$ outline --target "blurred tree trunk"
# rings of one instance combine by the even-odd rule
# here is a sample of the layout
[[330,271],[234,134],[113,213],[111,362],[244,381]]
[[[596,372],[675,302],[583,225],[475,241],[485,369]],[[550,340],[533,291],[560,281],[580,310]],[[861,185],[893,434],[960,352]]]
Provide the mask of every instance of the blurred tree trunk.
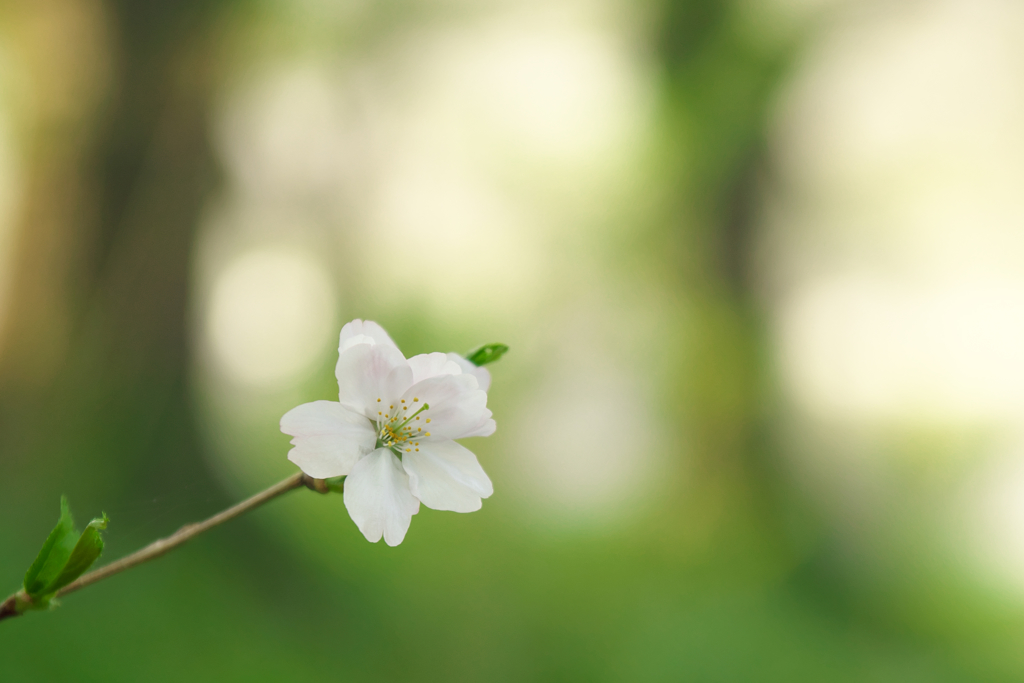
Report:
[[[8,28],[13,35],[24,31],[22,46],[39,65],[31,74],[31,88],[80,89],[55,95],[73,101],[63,109],[44,100],[26,139],[27,177],[0,368],[0,436],[5,454],[4,497],[39,487],[43,477],[68,488],[84,479],[102,496],[149,468],[174,472],[197,467],[197,448],[185,384],[188,363],[187,316],[189,265],[199,213],[218,180],[207,135],[218,6],[224,3],[195,1],[121,0],[105,3],[49,0],[4,10],[21,22]],[[58,58],[41,54],[57,45]],[[88,80],[65,75],[84,70]],[[40,41],[31,36],[36,29],[46,34]],[[57,490],[52,481],[43,490]]]
[[0,342],[0,371],[4,399],[44,390],[57,371],[70,344],[72,312],[84,297],[78,282],[88,216],[95,212],[91,178],[86,171],[92,157],[104,102],[110,97],[112,70],[108,9],[99,1],[43,0],[37,3],[4,3],[0,8],[0,37],[12,57],[4,81],[24,178],[13,253],[4,275],[9,289]]
[[688,296],[687,329],[691,337],[679,385],[679,399],[699,474],[692,507],[702,511],[696,518],[718,518],[724,505],[748,504],[748,511],[731,510],[727,516],[754,520],[769,534],[775,534],[782,502],[793,497],[779,494],[778,464],[769,427],[767,345],[751,273],[758,193],[769,174],[765,139],[774,96],[787,75],[802,40],[797,29],[785,37],[776,32],[760,35],[751,28],[751,4],[734,0],[668,0],[660,5],[658,50],[663,72],[663,112],[672,142],[668,167],[677,174],[678,199],[669,217],[665,242],[675,249],[680,289]]

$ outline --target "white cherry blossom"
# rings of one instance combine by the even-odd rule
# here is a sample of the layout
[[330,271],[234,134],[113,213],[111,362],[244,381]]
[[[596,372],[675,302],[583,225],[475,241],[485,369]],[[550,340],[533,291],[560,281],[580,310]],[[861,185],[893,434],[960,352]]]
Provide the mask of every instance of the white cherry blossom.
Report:
[[482,500],[493,493],[492,484],[473,453],[454,441],[460,438],[491,435],[496,426],[486,405],[491,374],[455,354],[429,353],[406,359],[385,331],[374,322],[355,319],[341,329],[336,375],[339,386],[339,401],[316,401],[295,407],[281,418],[281,431],[293,437],[289,459],[309,476],[321,479],[345,476],[344,502],[353,520],[369,541],[376,542],[382,537],[389,546],[401,543],[421,503],[433,509],[469,512],[481,509]]

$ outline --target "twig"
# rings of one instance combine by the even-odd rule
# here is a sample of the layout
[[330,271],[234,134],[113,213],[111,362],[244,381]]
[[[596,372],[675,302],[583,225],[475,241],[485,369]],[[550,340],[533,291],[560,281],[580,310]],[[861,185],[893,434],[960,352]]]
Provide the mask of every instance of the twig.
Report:
[[[320,493],[328,493],[326,482],[299,472],[267,489],[223,511],[204,521],[184,526],[172,535],[154,542],[130,555],[83,575],[57,592],[56,597],[62,597],[101,580],[163,555],[198,535],[258,507],[287,492],[303,486]],[[23,591],[10,597],[0,605],[0,620],[10,617],[19,616],[24,610],[24,602],[28,597]]]

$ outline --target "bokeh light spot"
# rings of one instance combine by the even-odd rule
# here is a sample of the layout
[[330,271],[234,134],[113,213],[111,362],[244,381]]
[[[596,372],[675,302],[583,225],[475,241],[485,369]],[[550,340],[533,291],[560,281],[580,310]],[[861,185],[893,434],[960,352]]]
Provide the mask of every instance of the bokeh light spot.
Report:
[[245,254],[229,263],[218,276],[213,287],[206,316],[207,337],[219,365],[230,378],[240,383],[263,386],[278,385],[293,381],[316,362],[333,336],[336,325],[335,300],[331,279],[323,265],[312,255],[296,251],[262,249]]

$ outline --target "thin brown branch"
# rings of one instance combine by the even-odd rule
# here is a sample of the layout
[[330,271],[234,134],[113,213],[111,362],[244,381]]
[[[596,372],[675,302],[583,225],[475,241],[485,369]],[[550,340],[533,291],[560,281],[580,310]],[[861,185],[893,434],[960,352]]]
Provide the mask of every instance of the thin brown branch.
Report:
[[0,605],[0,620],[19,616],[23,613],[17,609],[18,603],[17,594],[9,597]]
[[199,534],[252,510],[287,492],[305,485],[316,490],[312,480],[307,484],[308,477],[299,472],[267,489],[225,510],[202,522],[186,525],[170,536],[156,541],[130,555],[83,575],[57,592],[57,597],[64,596],[106,578],[158,557],[183,544]]
[[[326,481],[298,473],[202,522],[186,525],[170,536],[156,541],[130,555],[83,575],[57,592],[56,597],[64,596],[106,578],[163,555],[201,533],[252,510],[289,491],[304,486],[319,493],[329,493]],[[32,606],[32,599],[22,590],[0,603],[0,620],[19,616]]]

